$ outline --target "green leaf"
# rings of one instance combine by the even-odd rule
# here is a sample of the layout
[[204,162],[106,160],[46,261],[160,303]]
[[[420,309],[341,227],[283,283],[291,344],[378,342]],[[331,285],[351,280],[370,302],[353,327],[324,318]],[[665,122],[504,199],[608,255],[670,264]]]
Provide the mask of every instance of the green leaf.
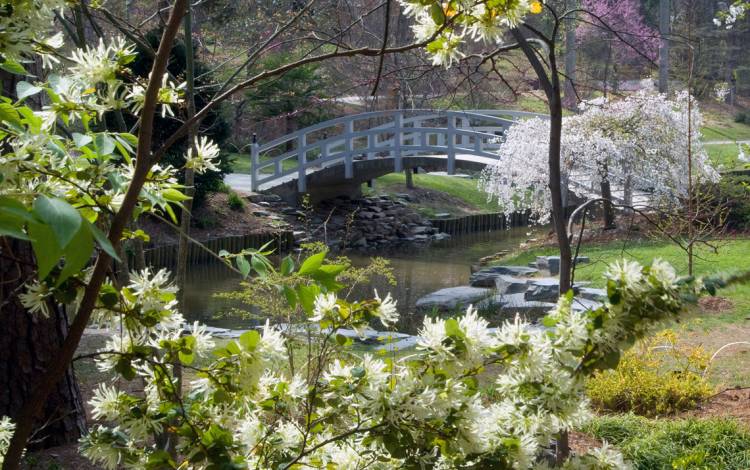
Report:
[[335,276],[346,270],[347,266],[345,265],[338,265],[332,264],[330,265],[324,265],[319,268],[319,272],[320,271],[329,275]]
[[165,200],[171,202],[182,202],[191,198],[178,190],[173,188],[168,188],[164,190],[161,193]]
[[85,146],[92,142],[93,142],[93,138],[91,136],[84,134],[77,133],[73,133],[72,136],[73,136],[73,140],[76,146],[76,147],[80,148]]
[[16,125],[20,125],[20,119],[18,111],[9,103],[0,103],[0,121]]
[[57,198],[53,199],[41,195],[34,201],[34,212],[38,218],[47,224],[53,231],[59,247],[64,248],[69,244],[78,231],[82,223],[82,219],[79,213],[67,202]]
[[103,284],[100,290],[99,298],[102,303],[105,307],[112,308],[118,303],[119,299],[118,293],[116,289],[110,284]]
[[282,261],[281,266],[281,274],[285,276],[286,276],[292,273],[294,269],[294,262],[290,256],[286,256]]
[[445,331],[447,336],[458,337],[460,338],[463,337],[463,333],[458,322],[455,318],[451,318],[445,321]]
[[314,285],[300,285],[297,289],[297,293],[299,300],[300,304],[305,312],[309,315],[313,313],[315,299],[319,293],[318,287]]
[[4,70],[10,73],[20,75],[25,75],[28,73],[23,66],[19,63],[13,60],[9,59],[5,59],[0,65],[0,69]]
[[72,275],[82,270],[86,265],[90,259],[94,248],[93,238],[90,231],[86,225],[81,225],[79,230],[64,251],[65,263],[56,283],[57,287],[66,279]]
[[441,4],[439,3],[433,3],[429,9],[430,15],[432,19],[436,25],[442,25],[445,21],[446,17]]
[[118,261],[121,261],[113,246],[111,244],[109,240],[104,233],[103,233],[94,225],[89,223],[88,227],[101,249],[106,252],[109,256]]
[[251,330],[244,333],[240,336],[239,341],[240,345],[246,350],[250,351],[255,350],[261,339],[261,335],[257,332],[259,331]]
[[97,150],[100,155],[109,155],[113,153],[115,149],[115,143],[108,135],[103,133],[95,134],[94,142]]
[[251,256],[251,262],[253,270],[261,277],[265,277],[267,274],[267,268],[260,257],[256,256]]
[[297,295],[294,289],[293,289],[288,286],[283,286],[283,293],[290,308],[295,308],[297,304]]
[[299,270],[299,274],[303,275],[307,275],[317,271],[320,267],[326,255],[326,252],[321,252],[307,258],[301,265]]
[[29,234],[33,240],[31,244],[37,260],[38,275],[40,280],[45,279],[50,272],[58,263],[62,255],[62,250],[57,242],[55,234],[50,227],[44,224],[36,223],[29,223],[28,228]]
[[22,100],[27,97],[32,96],[42,91],[42,88],[34,85],[25,81],[20,81],[16,86],[16,91],[18,98],[18,100]]
[[243,277],[243,278],[247,278],[250,272],[251,268],[250,264],[244,256],[237,256],[236,260],[236,264]]

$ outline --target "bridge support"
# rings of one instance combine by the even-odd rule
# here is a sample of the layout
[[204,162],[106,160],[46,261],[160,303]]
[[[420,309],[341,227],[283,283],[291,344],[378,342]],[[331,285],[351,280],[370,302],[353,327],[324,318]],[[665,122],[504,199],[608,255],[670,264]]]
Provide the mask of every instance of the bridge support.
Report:
[[298,181],[297,179],[298,191],[300,193],[305,193],[307,190],[306,172],[307,164],[307,149],[306,134],[300,134],[298,141]]
[[347,121],[346,126],[346,154],[344,159],[345,173],[345,179],[353,179],[353,162],[354,144],[352,135],[354,131],[354,125],[353,121]]
[[253,133],[253,141],[251,145],[251,191],[258,191],[258,186],[257,182],[258,176],[259,154],[259,145],[257,142],[257,135]]
[[403,158],[401,150],[403,131],[403,112],[399,111],[395,114],[394,125],[394,148],[393,152],[394,162],[394,172],[401,172],[403,169]]
[[455,161],[456,153],[455,148],[456,132],[455,134],[456,126],[456,117],[452,115],[448,115],[448,124],[446,136],[447,140],[447,173],[451,175],[455,174]]

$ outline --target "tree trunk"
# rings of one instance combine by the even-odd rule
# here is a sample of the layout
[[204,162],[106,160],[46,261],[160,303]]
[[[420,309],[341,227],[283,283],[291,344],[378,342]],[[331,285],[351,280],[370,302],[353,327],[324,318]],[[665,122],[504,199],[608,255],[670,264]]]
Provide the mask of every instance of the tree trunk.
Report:
[[659,30],[660,34],[659,61],[659,93],[668,93],[669,65],[669,43],[668,36],[670,33],[670,0],[659,0]]
[[576,38],[577,16],[574,11],[578,6],[578,0],[573,0],[568,8],[571,12],[567,21],[565,41],[565,72],[566,76],[564,94],[564,106],[570,110],[576,110],[578,99],[575,91],[576,69],[576,59],[577,47]]
[[600,188],[601,196],[605,200],[603,210],[603,214],[604,230],[615,229],[615,217],[614,208],[611,202],[612,199],[611,186],[608,175],[608,167],[606,163],[601,164],[599,170],[601,178]]
[[404,169],[406,186],[409,189],[414,189],[413,176],[413,172],[412,168],[408,167]]
[[[40,375],[44,373],[50,360],[57,354],[68,330],[68,319],[64,308],[53,302],[48,302],[49,316],[45,317],[41,314],[28,312],[20,302],[19,295],[25,291],[24,284],[33,282],[35,262],[31,247],[28,243],[2,237],[0,241],[0,316],[3,325],[0,337],[0,406],[0,416],[8,416],[15,421],[19,412],[26,402]],[[86,429],[85,414],[81,395],[72,366],[71,366],[46,400],[41,416],[35,423],[28,449],[41,449],[76,442]]]

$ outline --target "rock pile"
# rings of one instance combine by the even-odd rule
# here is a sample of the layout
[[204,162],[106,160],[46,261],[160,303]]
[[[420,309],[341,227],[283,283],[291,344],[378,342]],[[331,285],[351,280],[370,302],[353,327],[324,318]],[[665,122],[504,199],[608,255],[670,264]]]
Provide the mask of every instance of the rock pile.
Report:
[[250,200],[263,207],[256,215],[284,221],[293,227],[296,243],[324,241],[332,248],[366,250],[373,250],[402,243],[422,243],[449,238],[448,234],[439,232],[431,223],[409,207],[405,198],[398,197],[394,199],[384,196],[369,197],[354,199],[342,197],[323,202],[319,206],[308,212],[288,206],[278,196],[255,194],[250,196]]

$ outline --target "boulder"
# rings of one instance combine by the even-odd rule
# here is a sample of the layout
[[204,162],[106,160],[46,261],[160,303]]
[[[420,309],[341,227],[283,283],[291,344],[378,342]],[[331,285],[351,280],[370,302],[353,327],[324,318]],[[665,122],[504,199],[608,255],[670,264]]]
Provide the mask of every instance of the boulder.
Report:
[[[540,269],[545,269],[549,271],[551,275],[555,275],[559,274],[560,266],[560,256],[538,256],[536,262],[536,266]],[[577,256],[574,264],[582,264],[589,263],[590,261],[589,257],[585,256]]]
[[495,279],[495,286],[498,294],[513,294],[525,292],[528,288],[528,279],[514,277],[507,275],[498,275]]
[[520,276],[530,276],[538,273],[538,269],[521,266],[495,266],[481,269],[473,273],[470,278],[470,285],[477,287],[495,287],[495,280],[499,275]]
[[450,311],[464,308],[471,304],[475,304],[493,293],[492,289],[472,287],[473,286],[460,286],[458,287],[445,288],[429,294],[417,300],[416,305],[417,308],[427,310],[435,309],[441,311]]
[[556,278],[543,278],[539,279],[530,280],[528,289],[525,291],[524,296],[525,300],[531,301],[552,302],[556,302],[559,295],[559,280]]
[[605,301],[608,297],[605,289],[592,288],[588,287],[581,287],[578,291],[577,296],[583,299],[591,300],[601,302]]
[[477,304],[477,309],[485,314],[494,313],[502,313],[504,317],[512,318],[517,315],[533,320],[538,319],[546,315],[549,311],[555,307],[555,303],[525,300],[523,292],[518,294],[495,295],[483,300]]

